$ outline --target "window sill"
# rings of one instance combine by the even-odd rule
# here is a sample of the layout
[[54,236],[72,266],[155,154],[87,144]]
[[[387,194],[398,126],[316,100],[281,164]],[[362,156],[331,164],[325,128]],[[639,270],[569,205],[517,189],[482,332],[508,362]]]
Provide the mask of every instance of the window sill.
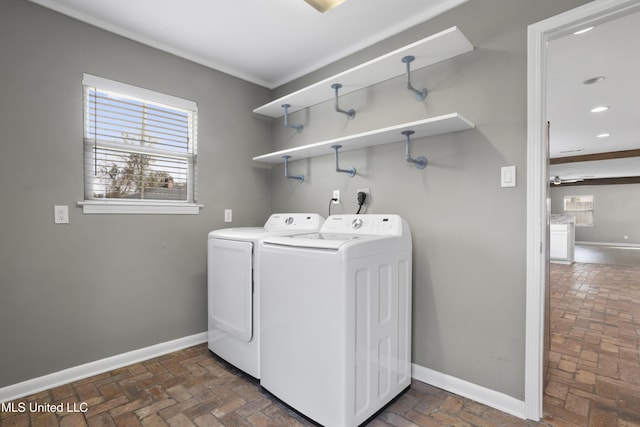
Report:
[[204,206],[193,204],[180,204],[164,203],[142,202],[102,201],[84,201],[76,203],[83,208],[83,214],[173,214],[186,214],[188,215],[199,214],[200,209]]

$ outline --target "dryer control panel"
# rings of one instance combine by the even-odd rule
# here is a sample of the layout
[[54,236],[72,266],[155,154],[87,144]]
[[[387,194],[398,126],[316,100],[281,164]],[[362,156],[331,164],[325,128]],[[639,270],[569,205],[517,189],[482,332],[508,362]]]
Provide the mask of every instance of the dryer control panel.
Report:
[[292,231],[299,230],[303,231],[310,230],[319,230],[325,219],[318,214],[312,213],[278,213],[276,214],[272,214],[265,224],[264,229],[268,231],[273,231],[288,230]]

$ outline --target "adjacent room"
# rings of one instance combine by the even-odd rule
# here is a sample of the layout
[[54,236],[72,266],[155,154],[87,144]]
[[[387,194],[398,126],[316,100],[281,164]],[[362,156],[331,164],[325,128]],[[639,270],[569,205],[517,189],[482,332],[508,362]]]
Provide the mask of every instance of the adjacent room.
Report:
[[[637,32],[638,0],[342,0],[236,0],[232,2],[147,0],[5,0],[0,2],[0,171],[1,185],[0,300],[0,426],[223,425],[394,425],[640,425],[640,360],[638,191],[640,168],[633,104],[638,94],[636,55],[624,53],[638,38],[623,31]],[[624,92],[615,99],[574,98],[581,89],[603,92],[614,84]],[[605,35],[618,41],[616,48],[571,45],[576,41],[600,40]],[[608,110],[578,116],[562,101],[590,107],[609,106]],[[552,35],[536,63],[535,28]],[[577,62],[586,51],[600,61]],[[532,121],[536,105],[548,113]]]
[[[549,300],[550,353],[545,398],[545,412],[555,419],[580,425],[598,421],[605,426],[637,421],[640,401],[637,397],[640,372],[638,322],[639,317],[640,239],[637,233],[640,201],[637,195],[640,186],[636,121],[624,119],[635,114],[632,100],[640,90],[633,81],[640,70],[640,62],[635,56],[627,54],[627,47],[636,48],[640,40],[640,14],[635,12],[550,42],[548,93],[551,199],[550,247],[551,273]],[[621,39],[630,40],[624,48]]]

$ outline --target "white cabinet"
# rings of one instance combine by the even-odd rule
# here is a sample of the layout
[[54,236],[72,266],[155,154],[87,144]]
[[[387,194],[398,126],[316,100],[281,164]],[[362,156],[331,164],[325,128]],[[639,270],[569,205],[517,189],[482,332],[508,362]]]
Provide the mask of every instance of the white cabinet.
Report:
[[552,215],[550,229],[550,261],[554,263],[569,264],[574,263],[575,245],[575,221],[572,216],[562,215]]

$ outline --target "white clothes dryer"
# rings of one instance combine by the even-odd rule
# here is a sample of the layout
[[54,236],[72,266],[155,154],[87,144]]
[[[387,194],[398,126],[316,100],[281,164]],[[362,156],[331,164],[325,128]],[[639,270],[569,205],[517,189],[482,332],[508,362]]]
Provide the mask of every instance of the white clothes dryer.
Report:
[[259,299],[260,289],[256,267],[259,254],[258,242],[265,237],[318,230],[324,221],[320,215],[303,213],[272,214],[263,227],[243,227],[222,229],[213,231],[208,234],[207,254],[208,262],[208,349],[226,361],[256,378],[260,377],[259,349],[260,331],[259,316],[260,310]]
[[261,317],[261,386],[304,415],[326,427],[359,426],[410,386],[411,377],[412,241],[408,224],[398,215],[335,215],[328,217],[319,232],[266,238],[260,243]]

